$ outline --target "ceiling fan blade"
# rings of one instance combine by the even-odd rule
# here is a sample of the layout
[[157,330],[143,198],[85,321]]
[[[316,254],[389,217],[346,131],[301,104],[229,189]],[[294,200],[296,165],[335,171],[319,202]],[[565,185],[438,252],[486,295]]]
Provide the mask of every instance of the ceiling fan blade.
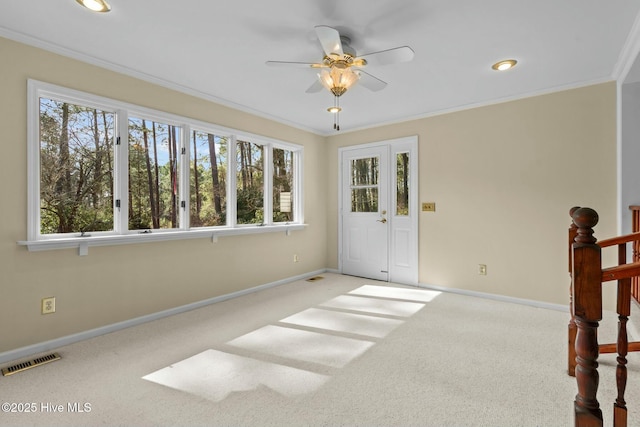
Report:
[[387,83],[370,74],[360,70],[356,71],[360,74],[359,84],[372,91],[376,92],[381,90],[386,87]]
[[316,81],[304,92],[309,93],[316,93],[322,90],[324,87],[320,81],[318,80],[320,79],[316,79]]
[[319,40],[326,55],[329,56],[332,54],[343,55],[342,43],[340,39],[340,35],[338,31],[333,28],[326,26],[316,26],[315,28],[316,34]]
[[407,62],[412,60],[414,56],[414,51],[408,46],[399,47],[390,49],[371,53],[359,56],[357,59],[365,59],[368,65],[385,65],[403,62]]
[[326,67],[324,64],[316,63],[299,62],[281,61],[266,61],[265,64],[269,66],[284,66],[288,67],[309,68],[322,68]]

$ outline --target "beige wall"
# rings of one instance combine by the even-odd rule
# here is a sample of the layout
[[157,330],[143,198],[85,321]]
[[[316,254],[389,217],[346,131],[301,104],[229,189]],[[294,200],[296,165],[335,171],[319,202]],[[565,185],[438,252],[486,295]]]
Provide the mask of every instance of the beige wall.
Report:
[[[2,61],[0,84],[1,155],[0,160],[0,199],[3,212],[0,224],[0,326],[0,353],[33,344],[259,285],[326,268],[326,194],[322,161],[326,156],[324,138],[296,129],[60,56],[0,38]],[[305,209],[307,228],[287,236],[283,233],[220,237],[217,243],[202,239],[90,248],[88,256],[79,257],[76,249],[32,252],[15,243],[26,239],[27,201],[26,91],[28,78],[35,79],[220,125],[304,145],[305,189]],[[52,315],[40,315],[40,299],[48,296],[56,296],[57,312]],[[300,262],[293,264],[293,253],[299,254]]]
[[[0,325],[4,325],[0,341],[0,353],[33,344],[328,267],[337,269],[337,147],[414,135],[419,136],[420,202],[436,201],[436,213],[420,213],[419,280],[423,283],[563,304],[567,302],[566,235],[569,208],[574,205],[592,206],[602,215],[596,236],[613,236],[616,230],[616,156],[615,83],[608,83],[356,132],[347,132],[325,138],[93,66],[0,38],[3,61],[0,83],[0,117],[2,128],[0,167],[0,199],[4,209],[0,229]],[[27,201],[26,146],[26,79],[31,78],[217,124],[305,145],[305,218],[310,227],[286,237],[282,233],[221,237],[216,244],[204,239],[90,248],[89,256],[79,257],[76,250],[60,250],[31,253],[15,243],[26,238]],[[40,315],[40,298],[55,295],[58,309],[54,315]],[[488,276],[477,275],[479,263],[488,264]],[[301,263],[292,264],[292,253],[299,254]]]
[[[436,202],[436,213],[421,212],[419,220],[419,279],[421,283],[563,304],[567,303],[568,289],[566,231],[570,222],[568,211],[574,205],[592,207],[600,213],[601,222],[595,232],[600,238],[615,236],[616,229],[616,84],[607,83],[361,131],[340,134],[328,138],[330,166],[328,175],[329,195],[328,255],[329,267],[337,268],[337,163],[339,147],[413,135],[419,137],[419,186],[420,202]],[[487,264],[487,276],[478,275],[478,264]]]

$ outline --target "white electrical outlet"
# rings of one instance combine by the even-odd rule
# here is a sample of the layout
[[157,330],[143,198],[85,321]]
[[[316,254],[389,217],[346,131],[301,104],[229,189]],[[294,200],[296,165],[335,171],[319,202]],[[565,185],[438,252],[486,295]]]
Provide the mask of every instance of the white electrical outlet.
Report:
[[48,298],[43,298],[41,302],[41,313],[44,314],[48,314],[55,313],[56,309],[55,301],[55,297],[46,297]]
[[479,268],[478,273],[481,275],[487,275],[487,266],[484,264],[479,264]]

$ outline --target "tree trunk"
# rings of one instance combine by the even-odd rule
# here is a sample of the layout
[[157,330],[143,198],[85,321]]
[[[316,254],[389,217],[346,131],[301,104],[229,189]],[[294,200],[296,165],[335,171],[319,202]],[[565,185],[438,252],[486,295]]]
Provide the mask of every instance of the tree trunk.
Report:
[[196,132],[194,129],[193,134],[193,158],[194,180],[194,188],[196,207],[196,212],[197,224],[191,224],[194,225],[200,225],[200,218],[202,201],[199,186],[198,156],[197,149],[197,143]]
[[245,155],[246,147],[246,143],[242,141],[238,142],[240,150],[240,163],[241,171],[242,189],[245,190],[247,189],[249,185],[248,181],[247,170],[246,153]]
[[106,113],[102,110],[102,115],[105,132],[105,150],[107,166],[107,174],[110,196],[110,206],[113,206],[114,192],[114,187],[113,189],[114,182],[113,178],[112,149],[112,143],[109,139],[108,125],[106,117]]
[[214,201],[214,208],[216,213],[220,216],[222,215],[222,211],[220,189],[220,184],[219,180],[218,171],[217,158],[215,148],[215,138],[213,134],[208,134],[208,138],[209,150],[211,165],[212,181]]
[[155,212],[155,216],[158,218],[158,222],[160,222],[160,205],[159,176],[159,170],[157,148],[157,142],[156,123],[152,121],[153,145],[154,154],[155,184],[155,200],[156,204],[153,210]]
[[169,126],[168,132],[169,136],[170,154],[171,185],[171,219],[172,229],[177,227],[177,161],[178,156],[177,152],[176,133],[174,126]]
[[94,209],[99,209],[103,206],[97,206],[102,203],[98,195],[102,194],[102,173],[103,153],[101,148],[98,124],[98,113],[95,108],[93,111],[93,130],[95,150],[95,164],[93,176],[92,195],[92,202]]
[[71,232],[73,227],[73,218],[68,215],[67,207],[71,193],[71,174],[69,156],[69,104],[63,102],[62,107],[62,119],[60,140],[59,147],[59,167],[61,172],[61,176],[56,183],[56,193],[59,197],[57,210],[59,221],[58,232],[63,233]]
[[153,177],[149,152],[148,134],[145,119],[142,120],[143,134],[144,147],[145,155],[145,159],[147,174],[147,179],[149,195],[149,203],[151,212],[152,220],[152,226],[155,230],[159,228],[159,219],[157,213],[154,208],[156,206],[155,199],[154,189],[153,184]]

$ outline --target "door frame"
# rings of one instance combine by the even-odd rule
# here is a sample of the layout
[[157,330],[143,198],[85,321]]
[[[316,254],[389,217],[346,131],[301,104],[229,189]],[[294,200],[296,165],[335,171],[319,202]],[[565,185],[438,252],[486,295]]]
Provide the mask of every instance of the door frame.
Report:
[[[345,151],[375,148],[382,146],[387,148],[387,153],[389,157],[389,180],[388,184],[389,212],[387,216],[389,224],[388,252],[388,281],[398,283],[414,285],[418,284],[418,266],[419,226],[418,222],[419,208],[418,199],[419,195],[418,186],[418,135],[410,136],[338,148],[338,269],[341,274],[343,270],[343,168],[342,159]],[[395,216],[396,192],[393,188],[396,176],[396,153],[409,152],[409,215],[405,218]],[[398,243],[396,230],[401,218],[410,226],[411,231],[410,240],[407,244],[407,256],[410,265],[399,267],[395,262],[395,253],[392,249]]]

